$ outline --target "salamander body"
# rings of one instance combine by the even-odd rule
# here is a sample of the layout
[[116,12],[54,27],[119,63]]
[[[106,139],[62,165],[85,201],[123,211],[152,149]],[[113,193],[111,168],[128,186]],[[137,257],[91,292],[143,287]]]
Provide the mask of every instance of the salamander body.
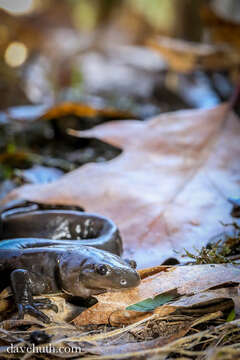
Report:
[[140,283],[140,279],[133,263],[120,258],[122,251],[122,241],[116,225],[110,220],[102,216],[71,210],[25,210],[20,209],[4,211],[1,216],[0,245],[0,272],[2,289],[10,283],[13,291],[20,318],[26,313],[30,313],[45,322],[50,322],[49,318],[38,308],[51,308],[57,311],[56,306],[46,299],[34,301],[32,296],[61,291],[71,296],[86,298],[111,290],[117,290],[135,287]]

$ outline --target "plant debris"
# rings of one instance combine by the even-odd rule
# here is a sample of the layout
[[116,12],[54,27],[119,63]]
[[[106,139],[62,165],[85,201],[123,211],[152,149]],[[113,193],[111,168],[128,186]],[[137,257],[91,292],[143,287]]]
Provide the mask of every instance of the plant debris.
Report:
[[240,260],[240,226],[236,222],[229,224],[221,224],[226,227],[231,227],[234,231],[230,233],[225,232],[220,234],[216,237],[210,241],[206,247],[202,247],[200,250],[196,250],[196,254],[194,254],[189,251],[185,249],[185,254],[182,255],[182,257],[187,257],[191,259],[196,260],[191,264],[217,264],[228,263],[237,264],[236,260]]

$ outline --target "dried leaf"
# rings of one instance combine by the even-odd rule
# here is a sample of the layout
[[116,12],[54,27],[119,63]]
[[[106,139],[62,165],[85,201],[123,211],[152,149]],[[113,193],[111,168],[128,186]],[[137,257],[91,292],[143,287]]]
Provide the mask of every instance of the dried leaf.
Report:
[[[234,12],[232,12],[232,19],[220,16],[221,15],[214,11],[212,7],[206,4],[205,3],[201,10],[201,16],[204,22],[205,28],[207,28],[211,41],[217,44],[226,44],[234,49],[239,55],[240,45],[240,29],[239,22],[234,22]],[[238,16],[237,11],[235,14],[237,19]]]
[[78,117],[89,117],[91,118],[96,117],[115,118],[119,118],[126,119],[132,116],[131,112],[126,112],[114,109],[115,108],[98,108],[85,104],[80,104],[68,102],[54,106],[56,107],[50,108],[47,112],[42,115],[43,119],[51,119],[63,117],[71,115]]
[[103,107],[101,108],[82,103],[63,102],[54,106],[50,107],[43,105],[20,106],[8,108],[6,111],[1,113],[3,119],[7,118],[18,121],[25,120],[31,121],[39,119],[47,120],[56,119],[62,118],[68,116],[73,116],[81,118],[95,118],[99,117],[109,119],[127,119],[133,116],[133,114],[126,111],[122,111],[112,108]]
[[113,356],[117,354],[124,354],[128,352],[135,352],[140,351],[138,352],[148,349],[152,349],[156,347],[163,346],[173,341],[186,335],[190,328],[190,324],[186,324],[185,327],[178,329],[175,333],[170,336],[161,337],[157,337],[157,338],[149,341],[145,341],[139,342],[122,344],[118,345],[105,345],[89,347],[84,348],[84,350],[90,352],[91,354],[106,355],[111,355]]
[[233,51],[230,47],[226,46],[189,42],[185,40],[176,39],[164,37],[157,37],[159,38],[148,40],[148,46],[160,53],[167,61],[170,68],[175,71],[186,73],[201,69],[208,70],[221,70],[235,66],[240,63],[240,57],[238,53]]
[[[195,306],[201,304],[205,304],[205,313],[207,313],[206,304],[212,305],[217,299],[236,298],[236,307],[240,309],[238,298],[239,298],[238,288],[232,288],[220,289],[215,291],[211,290],[210,293],[202,293],[221,284],[224,288],[227,283],[239,283],[240,275],[240,268],[231,264],[219,264],[217,265],[205,265],[169,267],[167,271],[161,271],[154,275],[144,279],[138,287],[131,290],[119,292],[108,293],[97,296],[98,303],[80,314],[73,322],[78,325],[110,323],[115,325],[125,323],[130,323],[138,321],[146,316],[142,313],[126,310],[126,307],[144,300],[176,289],[179,295],[184,295],[187,297],[172,302],[168,305],[164,305],[156,309],[159,315],[164,316],[173,312],[178,308]],[[215,305],[214,311],[218,310]]]
[[169,257],[181,257],[176,251],[183,253],[184,249],[201,248],[209,239],[223,232],[222,223],[232,223],[231,213],[232,205],[228,200],[229,197],[236,197],[239,191],[240,173],[240,149],[239,145],[240,125],[238,118],[231,113],[226,117],[227,106],[222,106],[209,110],[191,110],[165,114],[144,122],[135,120],[117,121],[104,124],[87,131],[78,132],[78,136],[95,137],[124,149],[117,158],[105,163],[88,164],[64,176],[51,184],[39,186],[25,186],[12,192],[5,201],[18,198],[50,204],[68,204],[81,206],[87,210],[105,215],[113,219],[119,227],[123,238],[126,256],[134,257],[140,268],[157,265]]

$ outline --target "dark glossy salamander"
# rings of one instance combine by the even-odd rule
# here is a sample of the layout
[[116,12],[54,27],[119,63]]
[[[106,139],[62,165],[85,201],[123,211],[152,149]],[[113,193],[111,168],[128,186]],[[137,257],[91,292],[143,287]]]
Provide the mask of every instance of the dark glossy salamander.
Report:
[[0,262],[1,290],[10,282],[18,309],[19,317],[23,319],[24,313],[29,313],[45,322],[51,321],[39,308],[51,308],[57,311],[56,306],[46,299],[34,301],[32,296],[47,293],[55,293],[60,290],[72,296],[87,298],[104,292],[108,290],[129,288],[137,286],[141,281],[133,263],[122,260],[119,256],[122,252],[122,242],[116,225],[110,220],[102,216],[71,210],[35,210],[18,208],[3,212],[1,216],[0,245]]
[[[34,247],[38,246],[39,238],[45,239],[46,246],[51,246],[60,244],[68,246],[71,245],[89,245],[118,255],[122,255],[122,241],[118,230],[115,224],[108,218],[98,215],[71,210],[39,210],[27,211],[20,208],[3,212],[1,218],[0,239],[15,239],[15,246],[18,246],[18,238],[30,238],[27,243],[27,247]],[[21,239],[21,248],[24,247],[24,241]],[[0,243],[0,249],[4,245]]]

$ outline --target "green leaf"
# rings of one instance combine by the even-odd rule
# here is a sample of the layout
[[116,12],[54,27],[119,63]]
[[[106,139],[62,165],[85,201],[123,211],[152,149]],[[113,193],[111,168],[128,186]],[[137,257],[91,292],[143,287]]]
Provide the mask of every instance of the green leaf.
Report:
[[226,321],[229,322],[233,321],[236,317],[235,309],[233,308],[229,314]]
[[156,308],[161,306],[165,304],[179,296],[176,291],[175,289],[174,291],[173,291],[158,295],[153,298],[148,298],[138,303],[131,305],[126,308],[126,310],[130,310],[142,312],[149,312],[155,310]]

